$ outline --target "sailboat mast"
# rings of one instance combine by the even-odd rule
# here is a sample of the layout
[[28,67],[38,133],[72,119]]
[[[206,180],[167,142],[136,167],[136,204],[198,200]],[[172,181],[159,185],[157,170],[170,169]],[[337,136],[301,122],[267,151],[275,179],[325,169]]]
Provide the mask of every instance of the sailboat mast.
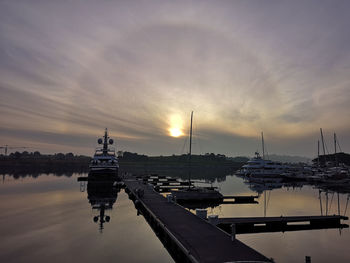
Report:
[[318,139],[318,147],[317,158],[318,168],[320,165],[320,142]]
[[322,128],[320,128],[321,138],[323,150],[324,162],[326,165],[326,160],[325,147],[323,133]]
[[193,110],[191,113],[190,133],[190,138],[189,153],[189,175],[188,179],[189,183],[189,189],[191,185],[191,161],[192,145],[192,131],[193,115]]
[[337,157],[337,142],[336,133],[334,133],[334,142],[335,156],[335,165],[338,166]]
[[265,159],[265,152],[264,141],[263,132],[261,132],[262,140],[262,147],[263,155],[263,159]]
[[325,147],[323,133],[322,128],[320,128],[321,138],[323,150],[323,154],[325,157]]
[[190,132],[190,140],[189,151],[189,155],[191,158],[192,144],[192,130],[193,116],[193,110],[191,113],[191,117]]

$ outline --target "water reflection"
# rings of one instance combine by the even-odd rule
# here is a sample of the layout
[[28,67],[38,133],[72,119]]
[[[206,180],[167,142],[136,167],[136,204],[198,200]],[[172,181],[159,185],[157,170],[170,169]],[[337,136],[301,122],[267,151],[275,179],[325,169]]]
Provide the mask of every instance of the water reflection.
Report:
[[83,191],[85,190],[85,183],[87,183],[87,197],[91,206],[93,211],[98,211],[93,217],[93,221],[99,225],[99,229],[102,234],[104,228],[104,224],[109,222],[111,219],[107,212],[107,211],[112,209],[115,202],[122,187],[122,185],[113,178],[104,177],[100,178],[89,175],[88,177],[79,177],[77,181],[80,181],[80,190]]
[[[248,179],[244,178],[244,182],[249,188],[251,190],[258,193],[259,195],[263,195],[264,207],[264,216],[266,216],[266,211],[270,198],[272,190],[284,189],[288,191],[300,190],[304,187],[308,188],[312,187],[313,189],[318,190],[318,197],[320,204],[320,215],[329,215],[334,199],[334,203],[333,207],[337,207],[335,214],[340,215],[346,215],[348,205],[350,197],[350,191],[345,191],[343,187],[339,188],[331,185],[323,184],[311,184],[307,182],[300,181],[294,182],[285,182],[280,178],[271,178],[267,179],[257,178],[250,178]],[[344,213],[341,212],[341,208],[340,195],[346,196],[346,202],[345,206]]]
[[[86,179],[84,193],[78,193],[77,174],[71,177],[43,174],[35,179],[31,176],[21,176],[21,180],[15,180],[13,176],[6,175],[4,184],[0,183],[1,197],[0,208],[2,212],[0,219],[1,240],[0,262],[52,261],[57,262],[74,261],[95,262],[102,259],[110,261],[118,257],[118,262],[170,262],[171,258],[143,219],[135,216],[135,210],[132,203],[124,192],[111,188],[111,184],[107,183],[108,187],[101,187]],[[339,210],[341,215],[349,215],[349,194],[331,186],[318,186],[300,182],[296,183],[245,183],[242,178],[234,176],[224,176],[216,180],[213,186],[218,186],[223,195],[252,195],[260,192],[259,204],[249,205],[232,205],[222,204],[208,211],[208,215],[215,214],[221,217],[256,217],[264,215],[264,192],[266,192],[266,216],[325,215],[338,214],[338,191],[339,193]],[[303,262],[306,254],[312,256],[312,262],[349,262],[350,256],[347,252],[350,241],[350,229],[344,229],[340,232],[335,228],[309,231],[295,231],[255,234],[246,234],[238,235],[238,239],[267,256],[272,257],[278,262]],[[89,197],[96,201],[104,195],[110,199],[112,210],[104,208],[104,217],[110,216],[110,222],[103,222],[104,232],[101,236],[97,230],[100,226],[101,210],[93,209]],[[94,216],[99,216],[96,225],[93,221]],[[128,251],[137,251],[132,254]]]
[[244,195],[246,196],[237,196],[233,197],[229,196],[224,196],[224,198],[220,200],[216,199],[212,200],[200,200],[202,201],[185,200],[177,201],[177,203],[186,208],[191,210],[200,209],[213,209],[222,205],[233,205],[254,204],[258,204],[258,201],[254,200],[259,196],[248,196]]
[[178,203],[184,207],[191,210],[200,209],[206,209],[210,208],[212,209],[221,205],[223,202],[219,200],[215,200],[213,201],[202,201],[198,202],[192,201],[179,201]]

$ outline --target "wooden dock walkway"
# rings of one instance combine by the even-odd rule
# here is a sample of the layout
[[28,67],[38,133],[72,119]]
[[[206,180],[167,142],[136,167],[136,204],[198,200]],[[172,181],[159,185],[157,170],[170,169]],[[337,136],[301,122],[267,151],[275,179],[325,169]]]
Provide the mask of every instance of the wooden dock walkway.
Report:
[[215,226],[200,218],[178,205],[169,201],[164,197],[158,193],[149,185],[145,182],[139,181],[131,176],[124,178],[124,181],[129,198],[133,200],[136,208],[141,212],[163,243],[173,251],[172,255],[177,261],[186,262],[272,262],[268,258],[236,239],[231,240],[231,236]]

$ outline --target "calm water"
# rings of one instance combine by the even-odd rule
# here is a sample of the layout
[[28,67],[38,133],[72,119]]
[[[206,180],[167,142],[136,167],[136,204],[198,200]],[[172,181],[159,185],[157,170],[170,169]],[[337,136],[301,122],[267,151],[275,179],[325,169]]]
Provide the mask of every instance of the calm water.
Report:
[[[90,202],[94,195],[100,195],[90,188],[88,197],[87,189],[80,189],[80,185],[77,181],[77,177],[82,175],[75,174],[71,177],[48,175],[41,175],[35,179],[29,176],[19,179],[7,175],[0,185],[0,229],[1,235],[0,262],[106,262],[174,262],[168,253],[146,222],[142,216],[138,216],[133,204],[122,189],[117,193],[109,193],[109,197],[114,194],[113,209],[104,213],[111,218],[109,222],[105,222],[101,231],[99,223],[94,222],[94,217],[99,215],[98,210],[93,209]],[[350,254],[348,250],[350,239],[349,229],[328,229],[324,230],[316,230],[238,235],[237,238],[268,257],[273,258],[278,262],[304,262],[306,255],[311,256],[313,262],[350,262]],[[262,192],[259,198],[259,204],[224,205],[208,210],[208,214],[217,214],[221,217],[229,217],[266,216],[321,215],[319,191],[309,186],[296,187],[288,187],[278,188]],[[234,176],[227,176],[225,181],[215,183],[224,195],[241,194],[256,194],[242,179]],[[338,210],[337,196],[329,193],[328,214],[336,214]],[[340,193],[339,197],[341,214],[344,214],[348,196]],[[323,214],[326,210],[326,204],[325,193],[321,194]]]

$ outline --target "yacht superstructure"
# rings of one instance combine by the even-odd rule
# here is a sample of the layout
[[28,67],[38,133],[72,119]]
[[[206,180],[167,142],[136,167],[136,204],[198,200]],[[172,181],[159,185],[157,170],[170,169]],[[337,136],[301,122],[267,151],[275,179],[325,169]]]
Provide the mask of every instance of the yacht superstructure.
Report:
[[113,139],[109,138],[107,129],[106,127],[105,132],[103,139],[101,138],[98,139],[98,144],[102,144],[102,147],[97,147],[94,155],[90,165],[90,174],[113,175],[117,176],[119,167],[118,161],[117,157],[115,153],[115,149],[110,146],[114,143]]
[[270,160],[266,160],[261,157],[258,152],[256,152],[254,157],[249,160],[245,165],[243,165],[241,169],[237,171],[236,175],[244,175],[254,177],[276,177],[287,171],[289,168],[289,166],[281,163],[279,162],[275,162]]

